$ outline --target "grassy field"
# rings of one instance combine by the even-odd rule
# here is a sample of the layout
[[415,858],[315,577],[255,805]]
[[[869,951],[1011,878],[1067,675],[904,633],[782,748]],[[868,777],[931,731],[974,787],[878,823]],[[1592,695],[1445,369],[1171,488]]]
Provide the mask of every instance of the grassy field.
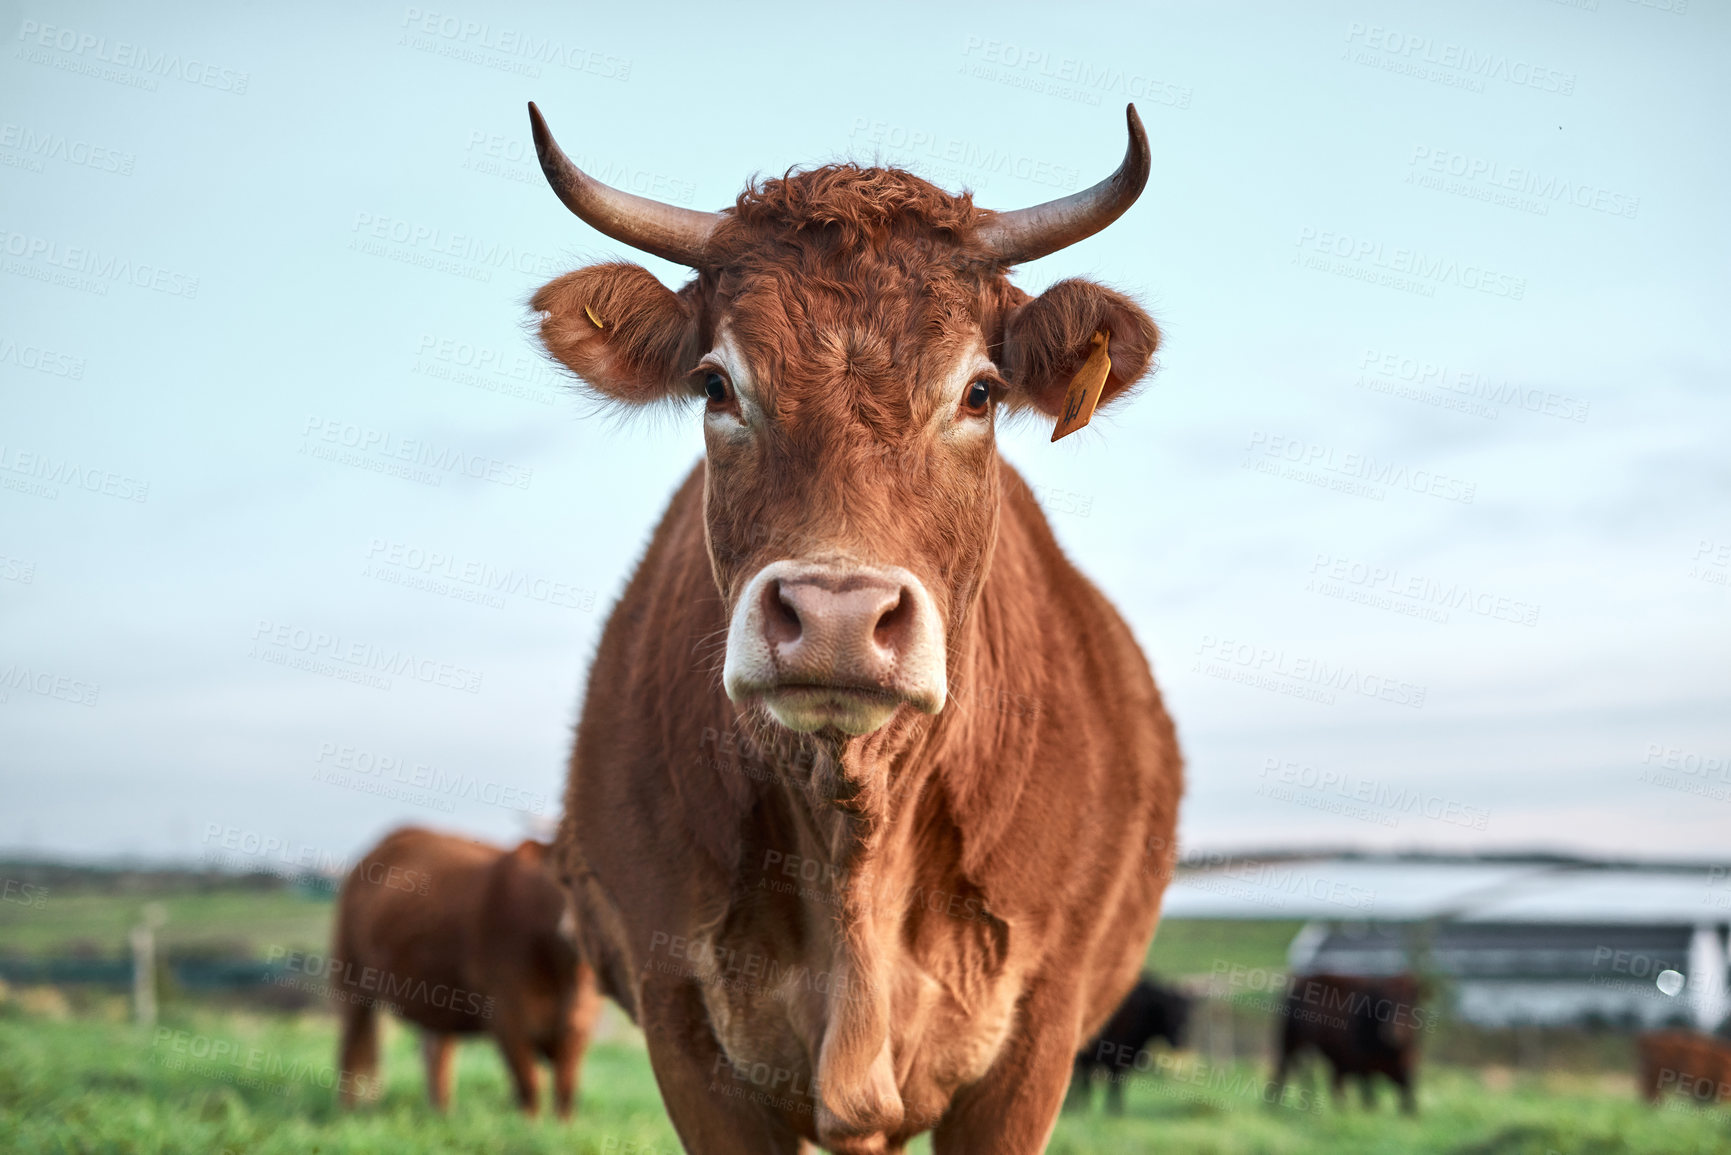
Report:
[[[491,1045],[474,1041],[460,1049],[455,1108],[443,1119],[427,1109],[415,1034],[387,1021],[384,1095],[359,1113],[340,1113],[334,1105],[335,1022],[321,1010],[288,1015],[246,1008],[243,995],[212,1001],[168,989],[160,1028],[129,1025],[125,995],[92,987],[16,989],[0,996],[0,1152],[211,1152],[613,1152],[619,1155],[671,1155],[678,1151],[637,1034],[615,1012],[585,1064],[578,1120],[528,1122],[509,1109],[504,1069]],[[1311,1077],[1301,1077],[1280,1107],[1265,1103],[1267,1009],[1236,1007],[1224,1052],[1218,1033],[1128,1085],[1126,1115],[1108,1118],[1099,1107],[1065,1114],[1049,1150],[1067,1155],[1151,1151],[1224,1155],[1413,1152],[1465,1155],[1665,1155],[1731,1151],[1731,1110],[1700,1111],[1680,1103],[1656,1111],[1637,1101],[1625,1057],[1588,1063],[1572,1073],[1511,1070],[1508,1065],[1423,1067],[1418,1120],[1398,1117],[1386,1089],[1377,1113],[1316,1102]],[[164,902],[169,918],[159,937],[165,951],[263,958],[272,948],[319,949],[329,940],[330,896],[287,889],[219,889],[111,894],[52,888],[40,906],[0,903],[0,952],[13,956],[124,955],[127,931],[148,901]],[[1210,974],[1235,965],[1280,972],[1296,922],[1166,922],[1150,952],[1150,967],[1163,976]],[[1426,1044],[1432,1054],[1456,1053],[1445,1033]]]
[[[397,1151],[677,1153],[641,1044],[629,1036],[596,1044],[584,1068],[578,1118],[570,1123],[524,1120],[509,1108],[504,1069],[490,1046],[476,1041],[460,1049],[455,1106],[447,1118],[433,1115],[425,1103],[415,1038],[407,1029],[387,1030],[382,1100],[356,1113],[339,1112],[332,1093],[335,1023],[324,1015],[184,1014],[151,1029],[95,1018],[60,1018],[50,998],[24,1009],[15,997],[0,1018],[0,1150],[22,1154],[222,1152],[340,1155]],[[1107,1118],[1099,1107],[1065,1114],[1050,1149],[1056,1155],[1151,1151],[1221,1155],[1347,1155],[1418,1152],[1458,1155],[1676,1155],[1731,1151],[1731,1112],[1699,1110],[1679,1103],[1656,1111],[1637,1101],[1629,1078],[1517,1076],[1506,1071],[1426,1070],[1419,1119],[1399,1117],[1385,1095],[1377,1113],[1314,1102],[1307,1085],[1288,1091],[1287,1106],[1272,1107],[1261,1100],[1263,1069],[1251,1066],[1210,1067],[1196,1057],[1183,1057],[1166,1069],[1130,1083],[1123,1117]]]
[[1285,972],[1288,946],[1303,924],[1299,921],[1283,920],[1254,921],[1185,919],[1164,921],[1160,926],[1148,956],[1148,968],[1162,976],[1211,974],[1227,966],[1239,966]]
[[[284,888],[252,890],[226,889],[158,894],[57,893],[51,890],[40,906],[0,902],[0,952],[29,958],[68,953],[114,957],[128,955],[128,930],[139,921],[147,902],[160,902],[168,917],[158,936],[159,945],[168,953],[225,951],[236,956],[263,958],[270,949],[320,950],[328,946],[334,903],[331,894]],[[1205,974],[1225,964],[1284,970],[1287,945],[1302,924],[1296,921],[1174,920],[1164,923],[1149,953],[1149,967],[1162,976]]]
[[311,894],[284,887],[279,889],[193,891],[140,896],[91,893],[57,893],[51,889],[40,907],[0,902],[0,946],[7,954],[28,957],[73,953],[108,957],[128,955],[128,929],[138,923],[146,902],[158,902],[166,909],[167,921],[158,934],[158,943],[166,952],[226,953],[259,959],[272,946],[294,951],[327,947],[334,903],[329,895]]

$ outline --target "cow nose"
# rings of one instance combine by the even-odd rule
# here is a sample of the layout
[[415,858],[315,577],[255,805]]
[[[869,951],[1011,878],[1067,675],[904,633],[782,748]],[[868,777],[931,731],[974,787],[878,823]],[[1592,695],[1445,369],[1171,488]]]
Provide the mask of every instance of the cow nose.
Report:
[[820,675],[827,667],[845,664],[851,672],[871,684],[887,684],[900,655],[912,639],[913,595],[908,588],[873,576],[844,581],[839,589],[811,580],[765,582],[763,593],[766,600],[775,602],[764,613],[765,634],[787,673],[809,670]]
[[730,624],[723,685],[735,702],[759,695],[775,717],[791,728],[810,731],[830,724],[851,733],[865,733],[880,726],[903,700],[930,714],[941,709],[947,692],[942,625],[929,593],[913,574],[901,568],[848,566],[781,561],[764,568],[746,585]]

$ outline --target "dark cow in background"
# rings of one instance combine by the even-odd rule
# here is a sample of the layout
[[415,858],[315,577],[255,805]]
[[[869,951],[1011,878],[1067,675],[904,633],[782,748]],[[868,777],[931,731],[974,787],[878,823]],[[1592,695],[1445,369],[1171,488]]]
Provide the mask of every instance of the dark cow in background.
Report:
[[1731,1040],[1684,1030],[1644,1032],[1637,1039],[1640,1068],[1640,1089],[1647,1101],[1657,1104],[1666,1092],[1680,1092],[1701,1105],[1731,1102]]
[[930,1129],[934,1154],[1034,1155],[1054,1128],[1079,1046],[1100,1028],[1134,982],[1155,925],[1165,881],[1141,849],[1171,844],[1181,788],[1179,746],[1146,660],[1124,620],[1064,555],[1029,487],[997,452],[996,424],[1005,410],[1046,415],[1064,431],[1126,394],[1151,365],[1159,330],[1135,301],[1096,283],[1063,279],[1035,298],[1012,284],[1008,270],[1102,230],[1134,202],[1150,172],[1149,144],[1132,108],[1125,162],[1107,181],[1049,204],[998,214],[898,169],[837,164],[763,180],[721,213],[675,208],[608,188],[574,167],[530,106],[542,169],[566,206],[603,234],[696,270],[676,291],[635,263],[594,264],[551,281],[532,298],[546,350],[615,407],[690,402],[701,414],[706,456],[678,488],[602,635],[587,683],[556,850],[575,899],[581,944],[606,989],[643,1028],[654,1073],[681,1143],[696,1155],[794,1155],[805,1141],[851,1155],[891,1155]]
[[1367,977],[1320,973],[1293,978],[1281,1011],[1273,1100],[1277,1104],[1294,1058],[1310,1049],[1322,1054],[1332,1069],[1332,1087],[1337,1104],[1344,1105],[1344,1080],[1349,1077],[1358,1078],[1365,1108],[1374,1107],[1373,1075],[1382,1075],[1399,1087],[1403,1112],[1415,1114],[1414,1077],[1417,1032],[1425,1026],[1425,1012],[1419,1006],[1420,984],[1414,976]]
[[443,1111],[449,1099],[456,1036],[490,1033],[497,1041],[514,1082],[519,1106],[532,1115],[538,1108],[537,1054],[554,1066],[554,1102],[561,1118],[571,1115],[578,1069],[600,1002],[592,971],[578,959],[566,896],[546,865],[547,847],[531,840],[508,852],[487,844],[412,827],[390,833],[353,869],[339,896],[330,974],[342,1027],[340,1054],[345,1103],[353,1103],[355,1087],[373,1083],[377,1060],[377,1012],[382,1006],[422,1029],[430,1100]]
[[1086,1108],[1090,1101],[1090,1087],[1096,1071],[1107,1072],[1107,1109],[1116,1115],[1123,1112],[1123,1087],[1133,1070],[1147,1069],[1137,1061],[1154,1040],[1162,1040],[1175,1049],[1183,1046],[1193,1001],[1178,989],[1164,986],[1145,975],[1138,981],[1094,1040],[1076,1055],[1073,1072],[1070,1105]]

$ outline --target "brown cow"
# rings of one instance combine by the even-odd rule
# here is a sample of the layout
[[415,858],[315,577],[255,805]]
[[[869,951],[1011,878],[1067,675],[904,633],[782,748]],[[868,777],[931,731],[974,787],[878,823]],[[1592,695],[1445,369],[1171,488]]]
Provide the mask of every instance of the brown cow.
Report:
[[901,170],[834,165],[762,181],[720,214],[671,208],[605,187],[573,167],[530,105],[542,168],[566,205],[600,232],[698,271],[677,293],[636,264],[600,264],[561,276],[534,295],[544,346],[602,397],[629,407],[689,397],[703,402],[706,457],[678,489],[605,631],[587,684],[556,851],[577,903],[580,939],[606,990],[642,1025],[663,1099],[684,1145],[698,1154],[797,1152],[803,1139],[845,1153],[901,1152],[911,1136],[932,1129],[936,1154],[1038,1152],[1055,1126],[1077,1048],[1102,1025],[1135,980],[1156,920],[1164,882],[1140,861],[1140,847],[1171,844],[1182,779],[1177,740],[1146,662],[1124,620],[1062,554],[1031,492],[995,449],[995,424],[1003,410],[1063,415],[1070,381],[1103,333],[1111,360],[1102,403],[1117,401],[1148,369],[1159,335],[1131,299],[1089,281],[1065,280],[1034,299],[1010,283],[1007,270],[1101,230],[1133,202],[1149,174],[1148,143],[1132,107],[1125,164],[1097,187],[1033,209],[993,214]]
[[519,1106],[532,1115],[538,1110],[537,1053],[554,1065],[554,1102],[561,1118],[571,1115],[578,1068],[600,1003],[592,970],[578,959],[567,898],[548,869],[546,845],[527,840],[510,852],[487,844],[412,827],[388,834],[351,872],[339,897],[331,973],[342,1026],[340,1057],[344,1103],[353,1104],[357,1090],[373,1083],[377,1060],[377,1008],[383,1006],[422,1028],[430,1100],[441,1111],[449,1101],[455,1035],[487,1033],[496,1038],[515,1085]]
[[1643,1095],[1649,1102],[1657,1103],[1666,1091],[1682,1092],[1701,1105],[1731,1102],[1731,1041],[1683,1030],[1643,1032],[1637,1039],[1640,1067],[1640,1084]]
[[1421,993],[1419,981],[1410,975],[1374,977],[1319,973],[1295,978],[1283,1004],[1279,1029],[1278,1061],[1273,1080],[1272,1103],[1278,1105],[1293,1059],[1306,1050],[1316,1050],[1332,1067],[1332,1087],[1336,1105],[1344,1105],[1344,1082],[1347,1077],[1358,1078],[1365,1108],[1374,1107],[1373,1075],[1384,1075],[1399,1089],[1403,1112],[1416,1113],[1414,1093],[1416,1034],[1425,1027],[1425,1011],[1418,1004]]

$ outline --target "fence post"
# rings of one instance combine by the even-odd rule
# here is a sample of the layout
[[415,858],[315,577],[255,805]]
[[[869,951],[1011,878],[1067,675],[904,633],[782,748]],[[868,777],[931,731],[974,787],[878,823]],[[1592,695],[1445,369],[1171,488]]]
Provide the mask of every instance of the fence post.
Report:
[[157,1017],[155,932],[167,922],[166,906],[159,902],[149,902],[143,908],[141,922],[132,928],[130,935],[133,957],[133,992],[135,1019],[141,1026],[153,1026]]

